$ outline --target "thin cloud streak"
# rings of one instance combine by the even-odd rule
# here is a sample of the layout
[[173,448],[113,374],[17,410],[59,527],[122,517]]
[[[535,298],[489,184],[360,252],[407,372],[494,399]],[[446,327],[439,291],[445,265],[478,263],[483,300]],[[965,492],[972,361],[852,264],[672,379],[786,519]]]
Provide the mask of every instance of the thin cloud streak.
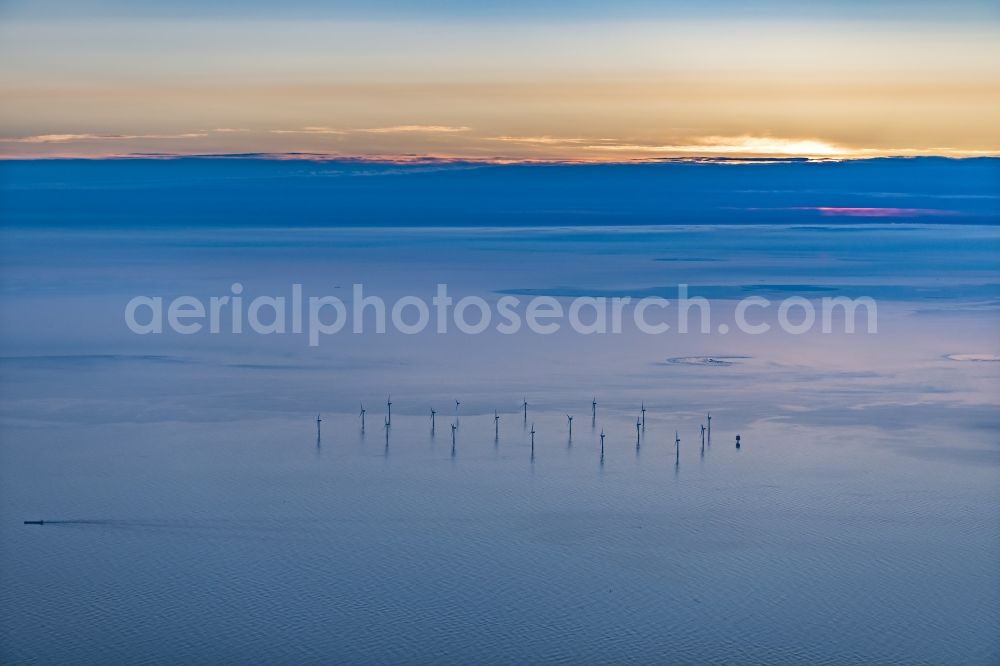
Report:
[[735,155],[843,157],[864,154],[866,149],[854,149],[816,139],[798,139],[752,136],[710,136],[693,140],[695,143],[672,145],[617,144],[598,144],[585,146],[587,149],[609,151],[644,153],[679,154],[720,154]]
[[346,131],[328,127],[318,126],[309,126],[298,129],[276,129],[268,130],[272,133],[277,134],[308,134],[331,135],[343,135],[347,133]]
[[948,217],[961,215],[959,211],[943,209],[884,207],[798,207],[793,210],[805,210],[818,211],[822,216],[839,217],[883,218],[902,217]]
[[463,126],[418,125],[398,125],[386,127],[359,129],[353,131],[358,132],[379,134],[400,133],[453,133],[470,131],[471,127]]
[[731,136],[696,136],[684,137],[683,142],[666,144],[629,142],[611,138],[562,137],[547,135],[529,136],[501,135],[485,137],[486,141],[538,148],[567,149],[551,155],[556,158],[570,156],[591,161],[607,161],[595,153],[616,153],[624,157],[612,157],[611,162],[623,159],[651,160],[673,157],[722,156],[747,157],[806,157],[843,159],[873,157],[938,155],[956,157],[996,156],[998,151],[984,150],[969,150],[952,147],[908,148],[874,148],[849,146],[817,138],[795,138],[747,135]]
[[533,144],[546,146],[551,145],[577,145],[587,143],[591,143],[601,140],[578,137],[556,137],[545,135],[543,136],[503,136],[487,137],[487,140],[507,143],[524,144]]
[[42,144],[108,140],[114,141],[150,139],[160,140],[165,139],[178,139],[199,138],[209,136],[204,131],[195,133],[126,135],[120,134],[92,134],[88,133],[74,134],[47,134],[18,137],[0,138],[1,142],[12,143]]
[[434,134],[446,134],[468,132],[472,128],[465,126],[419,125],[398,125],[392,126],[371,128],[343,129],[324,126],[308,126],[297,129],[271,129],[269,133],[280,134],[342,135],[357,134],[384,134],[407,133]]

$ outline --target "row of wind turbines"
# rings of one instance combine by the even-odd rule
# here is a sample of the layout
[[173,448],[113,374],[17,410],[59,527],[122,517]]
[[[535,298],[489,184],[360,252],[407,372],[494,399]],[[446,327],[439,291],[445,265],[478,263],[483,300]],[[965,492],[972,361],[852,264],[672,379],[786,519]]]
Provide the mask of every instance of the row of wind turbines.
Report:
[[[640,413],[636,420],[636,450],[640,450],[642,438],[646,426],[645,421],[647,409],[642,401],[640,408]],[[706,413],[706,423],[700,424],[701,444],[701,451],[704,455],[706,444],[711,446],[711,436],[712,418],[711,413]],[[455,399],[455,420],[450,424],[451,432],[452,453],[454,454],[457,440],[457,432],[459,424],[461,400]],[[386,448],[389,444],[389,433],[392,423],[392,402],[390,394],[386,401],[386,411],[383,424],[386,440]],[[361,433],[365,433],[367,409],[362,401],[360,408]],[[680,443],[679,431],[675,430],[675,462],[679,465]],[[431,407],[430,414],[431,435],[435,434],[437,411]],[[533,460],[535,447],[535,425],[532,421],[530,430],[531,454]],[[566,414],[569,440],[572,441],[574,415]],[[499,439],[499,430],[500,416],[498,411],[494,410],[495,441]],[[597,407],[598,403],[595,396],[592,401],[592,427],[596,426]],[[528,423],[528,401],[522,397],[523,418],[525,427]],[[605,434],[603,427],[600,433],[601,458],[602,462],[605,454]],[[322,417],[317,413],[317,445],[320,441]],[[741,446],[741,438],[737,433],[735,445],[738,450]]]

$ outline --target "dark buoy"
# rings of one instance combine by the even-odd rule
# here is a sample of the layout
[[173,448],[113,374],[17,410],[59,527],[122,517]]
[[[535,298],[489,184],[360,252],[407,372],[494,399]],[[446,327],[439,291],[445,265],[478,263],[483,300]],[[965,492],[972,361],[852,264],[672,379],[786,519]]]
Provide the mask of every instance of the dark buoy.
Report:
[[739,434],[737,434],[736,437],[736,448],[739,449],[741,445],[741,438]]

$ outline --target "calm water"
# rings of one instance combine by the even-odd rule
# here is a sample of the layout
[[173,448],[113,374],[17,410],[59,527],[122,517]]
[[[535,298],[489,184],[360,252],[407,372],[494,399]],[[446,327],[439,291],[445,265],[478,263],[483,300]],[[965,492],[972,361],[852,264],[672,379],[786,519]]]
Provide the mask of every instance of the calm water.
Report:
[[[984,360],[1000,352],[1000,231],[987,227],[844,227],[480,230],[254,230],[47,232],[3,230],[2,408],[0,425],[0,656],[5,663],[565,662],[989,664],[1000,659],[1000,363]],[[245,283],[247,295],[286,294],[291,283],[348,298],[352,282],[389,299],[407,293],[429,297],[442,281],[456,294],[649,295],[687,281],[713,298],[713,321],[730,318],[733,300],[766,286],[765,293],[873,295],[880,302],[878,335],[642,335],[628,328],[622,335],[336,335],[310,349],[302,336],[134,336],[123,325],[123,305],[134,295],[226,294],[233,281]],[[699,428],[712,411],[712,442],[701,451]],[[635,422],[641,401],[650,410],[637,448]],[[387,442],[382,417],[391,391],[394,418]],[[456,398],[462,401],[454,449],[450,430]],[[729,364],[704,364],[705,357],[731,356]],[[360,401],[367,407],[367,432],[360,430]],[[315,413],[323,412],[322,439],[317,443]],[[493,409],[500,411],[500,437],[494,438]],[[438,410],[436,434],[430,433],[430,408]],[[65,521],[25,527],[23,519]],[[568,439],[566,413],[574,415],[573,440]],[[599,431],[608,433],[602,462]]]

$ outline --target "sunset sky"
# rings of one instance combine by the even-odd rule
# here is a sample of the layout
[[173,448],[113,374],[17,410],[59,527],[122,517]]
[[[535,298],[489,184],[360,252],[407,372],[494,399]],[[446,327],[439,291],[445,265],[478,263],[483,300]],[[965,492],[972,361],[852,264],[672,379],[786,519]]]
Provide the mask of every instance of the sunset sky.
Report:
[[556,2],[552,3],[400,2],[172,2],[0,1],[0,154],[6,157],[103,156],[136,154],[295,153],[371,157],[423,156],[479,159],[616,161],[694,156],[781,156],[852,157],[923,154],[961,156],[1000,154],[1000,10],[992,2],[735,2]]

